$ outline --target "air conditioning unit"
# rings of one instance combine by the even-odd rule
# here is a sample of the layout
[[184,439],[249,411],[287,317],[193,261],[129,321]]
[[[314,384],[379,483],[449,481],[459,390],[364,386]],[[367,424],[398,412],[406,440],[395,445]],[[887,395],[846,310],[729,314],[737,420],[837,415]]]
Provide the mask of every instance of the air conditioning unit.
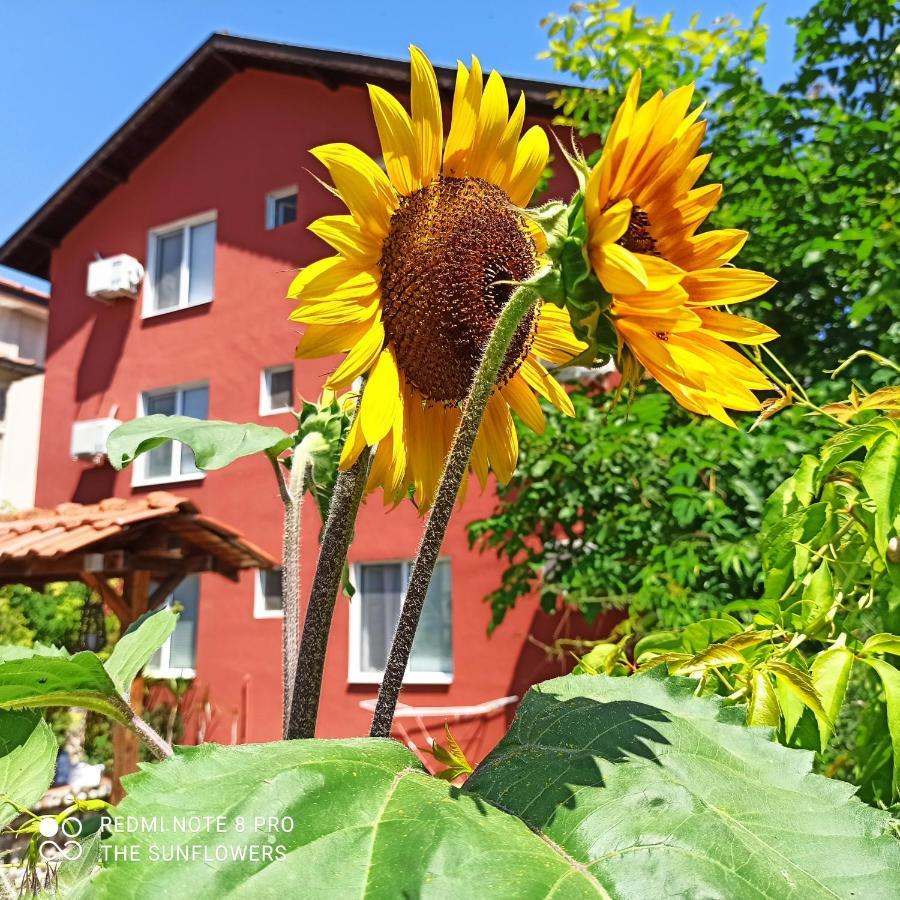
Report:
[[70,452],[73,459],[94,460],[98,457],[105,457],[107,450],[107,440],[111,432],[121,424],[121,420],[114,418],[101,418],[89,420],[77,421],[73,423],[71,435]]
[[137,293],[144,275],[144,270],[139,261],[126,254],[121,254],[93,261],[88,265],[87,293],[90,297],[103,300],[108,300],[120,297],[135,297]]

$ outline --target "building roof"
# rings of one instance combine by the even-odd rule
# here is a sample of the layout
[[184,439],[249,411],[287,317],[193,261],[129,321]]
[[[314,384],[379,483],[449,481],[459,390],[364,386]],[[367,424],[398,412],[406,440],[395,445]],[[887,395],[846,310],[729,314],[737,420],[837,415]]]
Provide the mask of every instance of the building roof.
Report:
[[46,310],[49,304],[50,297],[47,293],[27,286],[1,276],[0,277],[0,297],[5,295],[13,297],[17,300],[32,304],[36,307]]
[[[409,62],[214,33],[103,145],[33,216],[0,247],[0,263],[41,278],[49,278],[51,253],[67,233],[159,146],[163,141],[235,73],[252,69],[317,79],[328,86],[376,84],[406,93],[409,88]],[[506,85],[513,97],[524,91],[531,113],[550,117],[554,110],[550,94],[563,86],[557,83],[506,77]],[[435,67],[441,92],[449,95],[455,83],[455,69]]]
[[0,584],[28,581],[75,580],[85,571],[101,571],[109,577],[144,569],[163,576],[173,570],[196,571],[217,571],[236,580],[238,571],[247,568],[271,568],[277,565],[277,560],[242,536],[238,531],[213,518],[202,515],[189,499],[162,491],[155,491],[132,499],[110,498],[95,504],[63,503],[52,509],[33,509],[0,515]]

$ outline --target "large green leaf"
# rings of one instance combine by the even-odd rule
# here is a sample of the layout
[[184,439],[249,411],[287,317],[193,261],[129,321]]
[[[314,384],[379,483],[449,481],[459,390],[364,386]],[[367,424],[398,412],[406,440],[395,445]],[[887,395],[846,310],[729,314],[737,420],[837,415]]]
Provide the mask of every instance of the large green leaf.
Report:
[[[155,830],[117,833],[104,856],[106,869],[93,881],[93,898],[133,896],[136,883],[146,895],[202,898],[304,896],[319,898],[570,898],[729,897],[793,900],[821,897],[894,897],[900,847],[885,831],[887,816],[857,801],[848,785],[809,774],[812,754],[772,744],[765,729],[743,727],[738,709],[693,696],[693,680],[645,675],[627,678],[581,675],[553,680],[529,691],[509,733],[460,791],[427,775],[406,748],[385,740],[299,741],[246,746],[189,748],[126,779],[127,795],[116,813],[155,822]],[[222,816],[196,831],[178,831],[176,818]],[[177,865],[161,864],[160,853],[176,853]],[[271,816],[287,823],[273,828]]]
[[824,750],[833,730],[834,724],[843,705],[855,655],[845,646],[834,646],[816,655],[811,666],[811,681],[820,698],[827,717],[817,716],[822,751]]
[[51,729],[38,712],[30,710],[26,711],[0,711],[0,828],[18,816],[16,806],[27,808],[39,799],[48,788],[53,778],[57,753],[56,739]]
[[104,667],[121,695],[128,694],[133,679],[174,631],[179,616],[170,609],[164,608],[142,619],[138,627],[125,633],[116,644]]
[[8,710],[41,707],[74,706],[99,712],[124,724],[131,720],[129,709],[120,698],[116,687],[97,656],[89,652],[81,652],[69,658],[37,656],[0,663],[0,710]]
[[291,446],[292,438],[279,428],[262,426],[254,423],[241,424],[212,420],[202,420],[184,416],[169,416],[156,414],[127,422],[115,429],[109,436],[107,447],[108,458],[115,469],[122,469],[140,455],[172,440],[178,441],[190,447],[194,454],[197,466],[204,470],[219,469],[241,457],[264,451],[274,456]]
[[[163,830],[116,834],[112,847],[132,847],[127,853],[138,861],[114,863],[95,880],[93,898],[134,897],[133,886],[140,882],[142,895],[202,898],[287,896],[393,898],[428,895],[438,898],[546,898],[554,893],[567,898],[602,896],[589,874],[530,831],[522,822],[426,774],[414,755],[394,741],[358,739],[339,741],[297,741],[235,747],[184,748],[171,760],[147,767],[126,780],[128,795],[117,809],[117,815],[151,817]],[[223,815],[226,831],[204,827],[200,833],[177,833],[175,819],[193,815]],[[197,856],[168,866],[151,859],[153,845]],[[285,821],[292,831],[256,828],[256,816],[266,822],[273,816]],[[237,856],[255,854],[256,860],[217,860],[217,847]]]
[[739,710],[722,706],[720,700],[695,698],[693,680],[646,675],[629,678],[571,677],[552,680],[529,691],[507,736],[478,768],[463,789],[518,815],[579,863],[584,864],[611,895],[624,898],[676,897],[804,898],[825,897],[895,897],[900,845],[882,832],[886,819],[851,796],[851,786],[810,774],[812,754],[771,743],[763,730],[739,726]]

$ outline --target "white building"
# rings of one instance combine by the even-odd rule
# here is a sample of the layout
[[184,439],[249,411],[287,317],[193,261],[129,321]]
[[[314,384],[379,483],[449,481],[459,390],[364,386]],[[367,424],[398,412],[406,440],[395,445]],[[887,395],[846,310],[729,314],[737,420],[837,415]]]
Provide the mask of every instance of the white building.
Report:
[[34,504],[43,385],[49,297],[45,294],[0,277],[0,512],[4,507],[29,508]]

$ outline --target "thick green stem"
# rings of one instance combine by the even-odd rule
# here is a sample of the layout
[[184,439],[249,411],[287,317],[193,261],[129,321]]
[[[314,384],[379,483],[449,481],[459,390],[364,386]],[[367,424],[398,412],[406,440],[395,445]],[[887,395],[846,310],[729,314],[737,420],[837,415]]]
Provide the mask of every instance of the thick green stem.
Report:
[[461,419],[445,464],[434,505],[429,517],[412,571],[379,693],[370,733],[374,737],[388,737],[412,646],[432,575],[464,475],[466,471],[484,412],[495,388],[500,370],[518,326],[536,302],[537,295],[533,287],[525,284],[515,291],[499,317],[489,340],[468,396],[464,402]]
[[368,473],[369,452],[364,450],[350,470],[338,473],[321,542],[320,550],[303,628],[290,707],[290,715],[285,737],[291,739],[314,738],[327,645],[336,598],[354,529],[355,521]]
[[128,726],[145,744],[156,759],[161,760],[167,759],[173,756],[173,747],[140,717],[129,708],[131,716]]

